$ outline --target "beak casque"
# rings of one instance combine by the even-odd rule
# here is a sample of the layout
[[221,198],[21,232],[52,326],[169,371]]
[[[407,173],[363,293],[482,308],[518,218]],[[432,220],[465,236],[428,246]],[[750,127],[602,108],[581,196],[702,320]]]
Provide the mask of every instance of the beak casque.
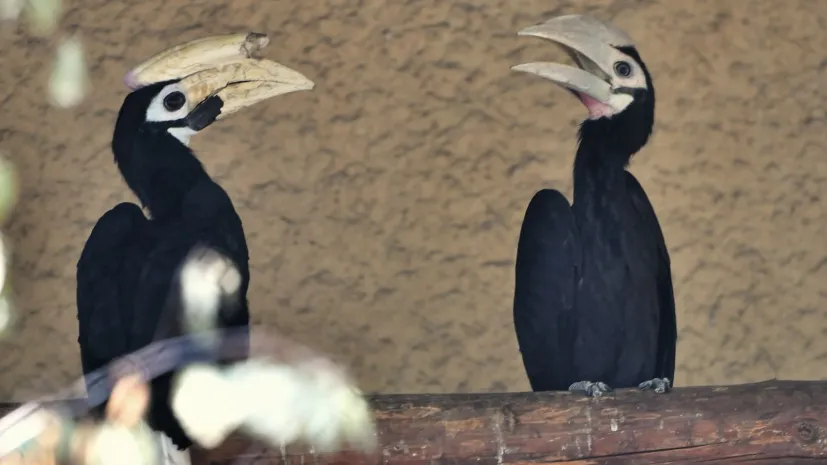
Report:
[[512,66],[512,70],[534,74],[554,82],[566,88],[589,95],[601,102],[608,102],[612,92],[611,84],[607,77],[611,75],[617,46],[633,46],[634,42],[626,33],[609,24],[592,17],[581,15],[565,15],[548,20],[542,24],[526,28],[518,32],[518,36],[535,36],[555,42],[564,48],[580,67],[569,66],[556,63],[536,62]]
[[270,39],[263,33],[240,33],[206,37],[169,48],[144,61],[128,73],[124,80],[127,86],[133,90],[153,83],[180,79],[179,85],[185,90],[188,101],[195,105],[214,95],[220,97],[224,104],[217,119],[221,119],[239,110],[272,97],[293,92],[313,89],[315,83],[297,71],[273,61],[255,57],[255,53],[268,45]]

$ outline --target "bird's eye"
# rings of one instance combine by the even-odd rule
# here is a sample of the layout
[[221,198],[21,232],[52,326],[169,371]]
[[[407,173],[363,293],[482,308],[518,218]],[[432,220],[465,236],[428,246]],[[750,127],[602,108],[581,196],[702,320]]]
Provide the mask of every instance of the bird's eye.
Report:
[[632,68],[630,64],[624,61],[619,61],[614,63],[614,70],[619,76],[624,77],[629,77],[632,73]]
[[164,108],[168,111],[173,112],[180,110],[186,103],[186,97],[182,92],[176,91],[172,92],[165,97],[163,101]]

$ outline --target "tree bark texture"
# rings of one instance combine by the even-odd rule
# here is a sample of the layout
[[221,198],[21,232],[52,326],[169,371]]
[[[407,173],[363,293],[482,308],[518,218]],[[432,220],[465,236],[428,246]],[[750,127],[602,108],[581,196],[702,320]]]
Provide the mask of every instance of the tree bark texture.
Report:
[[674,464],[705,463],[772,464],[827,463],[827,382],[789,381],[770,381],[744,385],[678,388],[667,394],[626,390],[598,399],[563,393],[444,394],[436,395],[376,395],[371,398],[377,421],[380,449],[369,456],[350,452],[319,456],[299,445],[279,449],[265,448],[237,435],[214,451],[193,451],[193,465],[255,464],[302,465],[524,465],[537,463],[594,464]]

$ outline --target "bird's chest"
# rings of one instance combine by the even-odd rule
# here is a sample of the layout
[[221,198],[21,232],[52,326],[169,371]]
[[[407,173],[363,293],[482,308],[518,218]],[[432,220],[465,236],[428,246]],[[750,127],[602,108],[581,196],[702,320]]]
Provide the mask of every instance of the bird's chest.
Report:
[[579,225],[581,242],[581,260],[577,269],[576,288],[580,307],[600,309],[610,318],[621,320],[642,318],[651,313],[656,317],[657,307],[657,259],[658,247],[656,239],[631,205],[618,199],[610,210],[601,215],[595,215]]
[[[593,371],[588,374],[615,383],[628,384],[628,379],[615,377],[622,374],[636,380],[644,373],[649,373],[657,344],[658,324],[660,319],[657,282],[657,264],[652,258],[657,251],[657,243],[640,240],[636,234],[634,225],[619,223],[603,224],[583,236],[581,261],[576,278],[576,301],[577,315],[575,343],[579,366],[590,367]],[[603,355],[595,357],[596,351]]]

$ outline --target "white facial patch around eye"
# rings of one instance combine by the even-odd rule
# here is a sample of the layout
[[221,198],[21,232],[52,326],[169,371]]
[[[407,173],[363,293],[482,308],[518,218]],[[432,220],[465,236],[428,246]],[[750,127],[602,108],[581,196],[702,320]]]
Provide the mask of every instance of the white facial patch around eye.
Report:
[[[641,66],[636,60],[618,50],[612,54],[612,62],[606,71],[610,71],[610,82],[613,89],[625,88],[640,89],[648,89],[645,75]],[[613,93],[607,103],[611,108],[614,115],[626,109],[633,101],[635,98],[627,93]],[[630,71],[627,77],[619,74],[618,65],[619,61],[625,63]]]
[[[612,58],[611,69],[611,77],[612,87],[616,89],[624,87],[631,88],[648,89],[648,87],[643,69],[637,61],[631,57],[619,51],[617,51]],[[627,76],[619,75],[617,65],[621,62],[625,63],[629,68],[631,72]]]
[[[172,121],[184,118],[189,114],[192,109],[190,104],[187,100],[185,90],[177,83],[173,83],[163,88],[159,94],[152,100],[146,111],[146,120],[149,122],[159,122]],[[185,145],[189,145],[190,138],[197,132],[187,127],[171,128],[167,131]]]
[[604,116],[612,116],[625,110],[635,99],[630,95],[625,93],[616,93],[611,95],[607,104],[611,108],[610,115],[601,115]]

